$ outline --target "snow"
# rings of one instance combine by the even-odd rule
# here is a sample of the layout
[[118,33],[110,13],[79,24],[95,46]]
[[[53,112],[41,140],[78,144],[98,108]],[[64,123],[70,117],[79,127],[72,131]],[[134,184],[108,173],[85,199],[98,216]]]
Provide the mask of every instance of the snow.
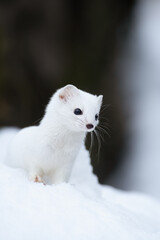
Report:
[[5,155],[5,151],[10,140],[18,130],[15,129],[4,129],[0,134],[0,150],[1,154],[0,173],[0,239],[3,240],[45,240],[74,240],[115,240],[119,239],[128,240],[160,240],[160,204],[157,200],[145,195],[117,190],[111,187],[105,187],[98,184],[97,179],[93,174],[88,153],[83,146],[76,161],[70,181],[70,183],[64,183],[57,185],[45,185],[38,183],[29,182],[25,173],[22,169],[10,168],[3,163]]

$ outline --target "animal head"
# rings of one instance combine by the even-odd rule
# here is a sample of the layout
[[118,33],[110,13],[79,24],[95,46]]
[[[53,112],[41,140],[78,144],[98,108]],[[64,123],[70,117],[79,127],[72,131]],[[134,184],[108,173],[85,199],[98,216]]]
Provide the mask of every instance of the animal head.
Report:
[[76,132],[89,132],[93,131],[98,124],[99,122],[99,114],[102,103],[103,96],[102,95],[98,96],[90,94],[79,89],[72,85],[68,85],[58,90],[55,97],[56,98],[57,108],[57,114],[61,117],[58,119],[62,119],[64,125],[69,129]]

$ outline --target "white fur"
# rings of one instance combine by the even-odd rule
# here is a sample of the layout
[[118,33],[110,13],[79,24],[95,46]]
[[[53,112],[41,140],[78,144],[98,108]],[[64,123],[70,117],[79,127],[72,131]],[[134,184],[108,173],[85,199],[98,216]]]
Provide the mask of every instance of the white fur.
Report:
[[[86,128],[86,124],[93,124],[95,129],[98,123],[95,119],[95,114],[99,114],[100,109],[102,102],[102,96],[96,96],[80,90],[72,85],[68,85],[63,88],[59,89],[52,97],[47,106],[45,114],[39,126],[28,127],[21,130],[15,137],[10,145],[6,161],[10,166],[24,168],[28,173],[29,179],[33,181],[43,182],[58,183],[68,181],[74,161],[84,141],[87,132],[92,131]],[[83,111],[83,115],[74,115],[74,109],[79,108]]]

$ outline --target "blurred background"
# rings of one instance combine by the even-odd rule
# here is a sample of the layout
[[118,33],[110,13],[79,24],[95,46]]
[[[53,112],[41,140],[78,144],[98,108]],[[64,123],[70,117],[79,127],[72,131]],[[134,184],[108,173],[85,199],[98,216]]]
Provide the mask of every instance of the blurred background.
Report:
[[[97,154],[98,146],[96,139],[91,155],[94,172],[101,183],[111,185],[121,189],[141,191],[155,196],[160,197],[160,108],[160,0],[122,0],[77,1],[51,0],[46,1],[24,0],[0,0],[0,127],[7,126],[25,127],[36,124],[43,115],[45,106],[55,90],[71,82],[79,88],[94,94],[103,94],[106,107],[102,107],[101,124],[108,132],[110,136],[102,132],[103,140],[99,157]],[[86,143],[88,148],[90,144],[89,136]]]

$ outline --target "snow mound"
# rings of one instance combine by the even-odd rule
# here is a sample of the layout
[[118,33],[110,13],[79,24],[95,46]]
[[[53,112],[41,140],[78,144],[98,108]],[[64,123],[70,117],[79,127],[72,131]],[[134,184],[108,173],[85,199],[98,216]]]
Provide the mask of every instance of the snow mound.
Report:
[[[0,167],[0,238],[2,240],[45,240],[76,240],[115,240],[119,239],[128,240],[160,240],[160,206],[159,202],[149,197],[135,193],[129,193],[114,189],[110,187],[103,187],[99,185],[96,178],[92,173],[92,169],[89,163],[89,155],[83,146],[76,161],[71,178],[70,183],[65,183],[57,185],[48,185],[44,186],[43,184],[29,182],[25,173],[22,169],[8,168],[1,160]],[[7,129],[0,133],[0,152],[3,152],[3,158],[5,155],[4,149],[10,138],[14,135],[16,131]]]

